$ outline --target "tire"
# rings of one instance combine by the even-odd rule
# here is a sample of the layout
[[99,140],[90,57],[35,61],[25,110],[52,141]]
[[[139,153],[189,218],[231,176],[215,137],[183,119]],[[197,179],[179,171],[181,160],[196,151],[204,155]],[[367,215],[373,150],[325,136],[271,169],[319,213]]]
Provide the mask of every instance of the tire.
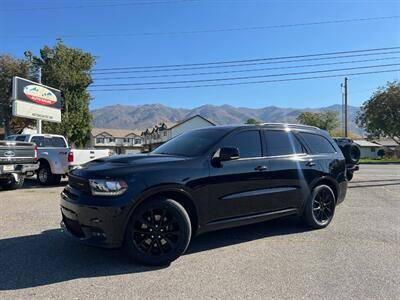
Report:
[[329,186],[325,185],[320,185],[314,188],[305,206],[303,213],[302,218],[306,225],[314,229],[319,229],[327,227],[333,219],[335,210],[336,201],[335,196],[332,190]]
[[1,180],[0,185],[4,190],[14,190],[18,189],[22,187],[24,183],[25,177],[24,175],[16,174],[16,177],[13,175],[8,176],[8,178]]
[[360,158],[361,154],[359,147],[356,144],[352,143],[351,144],[347,144],[342,147],[341,148],[342,152],[345,157],[346,161],[346,164],[354,165],[358,163]]
[[348,171],[347,169],[346,173],[346,177],[347,181],[351,181],[352,180],[354,175],[353,171]]
[[168,265],[184,253],[188,247],[191,237],[191,222],[187,212],[179,203],[171,199],[163,198],[156,198],[148,200],[137,208],[133,213],[127,227],[125,239],[125,248],[129,255],[136,261],[145,265],[156,266]]
[[37,172],[37,179],[40,185],[45,186],[56,185],[60,183],[61,179],[61,175],[57,175],[52,173],[49,165],[42,162]]

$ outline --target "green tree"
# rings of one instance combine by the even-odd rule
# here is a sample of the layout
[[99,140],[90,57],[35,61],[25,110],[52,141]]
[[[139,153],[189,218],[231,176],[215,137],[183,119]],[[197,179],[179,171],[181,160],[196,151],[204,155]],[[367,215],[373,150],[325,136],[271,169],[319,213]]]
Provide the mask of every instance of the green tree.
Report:
[[245,124],[260,124],[260,121],[257,120],[253,118],[251,118],[247,120]]
[[70,144],[75,145],[79,147],[84,146],[90,137],[91,125],[92,117],[89,110],[90,95],[86,89],[92,82],[90,72],[95,62],[93,55],[82,50],[68,47],[59,41],[53,48],[46,46],[40,50],[40,57],[34,57],[33,60],[35,67],[41,67],[42,73],[42,83],[49,86],[60,89],[63,95],[63,104],[62,121],[60,124],[56,123],[44,122],[43,126],[44,131],[54,133],[66,135]]
[[388,137],[400,145],[400,82],[389,82],[386,87],[380,88],[372,95],[370,99],[363,103],[361,110],[356,119],[357,124],[373,135],[378,136],[383,136]]
[[301,124],[318,127],[318,128],[332,132],[330,131],[332,131],[339,126],[339,123],[338,112],[334,111],[326,111],[322,112],[301,112],[297,118],[297,121]]
[[2,54],[0,57],[0,124],[4,125],[6,136],[34,123],[34,121],[28,119],[13,117],[11,105],[12,81],[13,76],[17,76],[26,78],[30,78],[30,71],[29,62],[24,59],[18,59],[8,54]]

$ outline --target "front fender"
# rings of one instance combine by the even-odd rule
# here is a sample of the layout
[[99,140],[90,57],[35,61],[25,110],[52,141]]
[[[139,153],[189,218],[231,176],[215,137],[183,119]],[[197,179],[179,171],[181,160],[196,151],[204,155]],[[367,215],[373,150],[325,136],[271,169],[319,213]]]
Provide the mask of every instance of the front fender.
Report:
[[199,213],[191,192],[190,189],[183,185],[177,184],[161,184],[156,186],[146,189],[140,193],[140,195],[132,200],[133,204],[130,208],[128,215],[125,221],[124,228],[124,232],[126,232],[126,228],[133,213],[136,208],[145,201],[153,196],[165,193],[178,193],[185,197],[191,201],[196,211],[197,216],[199,217]]

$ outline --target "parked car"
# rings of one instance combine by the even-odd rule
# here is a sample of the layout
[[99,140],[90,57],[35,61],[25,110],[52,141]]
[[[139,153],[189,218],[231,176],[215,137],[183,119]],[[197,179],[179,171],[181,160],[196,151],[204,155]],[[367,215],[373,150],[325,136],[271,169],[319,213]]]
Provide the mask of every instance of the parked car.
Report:
[[2,189],[9,190],[17,189],[23,186],[24,181],[26,174],[31,174],[39,168],[37,157],[37,147],[32,143],[9,141],[0,141],[0,186]]
[[346,176],[347,180],[349,181],[353,180],[354,172],[359,170],[359,165],[358,165],[361,155],[361,151],[358,145],[354,143],[352,139],[349,138],[339,137],[338,138],[334,138],[334,140],[338,145],[342,152],[346,160],[346,169],[347,167]]
[[344,200],[347,188],[345,157],[327,132],[308,126],[282,124],[264,124],[262,125],[218,126],[189,131],[172,139],[148,154],[99,159],[71,172],[68,184],[61,194],[62,227],[73,236],[88,244],[111,248],[123,246],[132,257],[142,263],[150,265],[162,265],[170,263],[184,253],[188,246],[191,237],[208,231],[263,221],[290,215],[299,215],[309,227],[318,229],[328,226],[334,215],[335,207]]
[[70,169],[71,169],[92,160],[110,155],[110,150],[96,150],[88,149],[86,150],[70,149],[66,140],[63,136],[50,134],[23,134],[21,135],[14,135],[7,137],[7,140],[11,140],[29,142],[36,144],[38,151],[38,161],[40,162],[40,166],[37,172],[37,176],[38,182],[42,185],[55,185],[60,183],[61,177],[67,175]]

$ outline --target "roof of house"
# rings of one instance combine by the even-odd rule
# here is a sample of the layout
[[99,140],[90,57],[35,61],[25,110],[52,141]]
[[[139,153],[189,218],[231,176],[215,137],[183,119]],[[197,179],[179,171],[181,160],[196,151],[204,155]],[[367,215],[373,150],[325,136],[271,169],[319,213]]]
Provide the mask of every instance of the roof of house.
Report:
[[353,142],[357,144],[358,146],[363,147],[380,147],[382,146],[377,144],[364,140],[354,140]]
[[178,126],[197,117],[198,117],[206,121],[212,125],[215,126],[216,124],[202,116],[197,114],[198,115],[195,115],[191,117],[178,122],[176,124],[171,127],[170,128],[170,129],[174,127]]
[[163,121],[156,125],[150,128],[148,128],[142,132],[142,135],[148,133],[146,134],[151,134],[156,131],[157,131],[164,126],[167,129],[171,129],[180,125],[197,117],[198,117],[206,121],[212,125],[215,126],[216,124],[200,115],[196,114],[198,115],[195,115],[186,119],[176,122]]
[[395,142],[393,140],[387,139],[379,139],[381,140],[376,140],[374,141],[375,143],[385,147],[399,147],[399,145]]
[[134,134],[140,136],[141,132],[137,130],[133,130],[115,129],[97,128],[93,128],[91,132],[92,136],[96,137],[97,136],[103,133],[106,133],[112,136],[113,137],[125,137],[129,135]]

